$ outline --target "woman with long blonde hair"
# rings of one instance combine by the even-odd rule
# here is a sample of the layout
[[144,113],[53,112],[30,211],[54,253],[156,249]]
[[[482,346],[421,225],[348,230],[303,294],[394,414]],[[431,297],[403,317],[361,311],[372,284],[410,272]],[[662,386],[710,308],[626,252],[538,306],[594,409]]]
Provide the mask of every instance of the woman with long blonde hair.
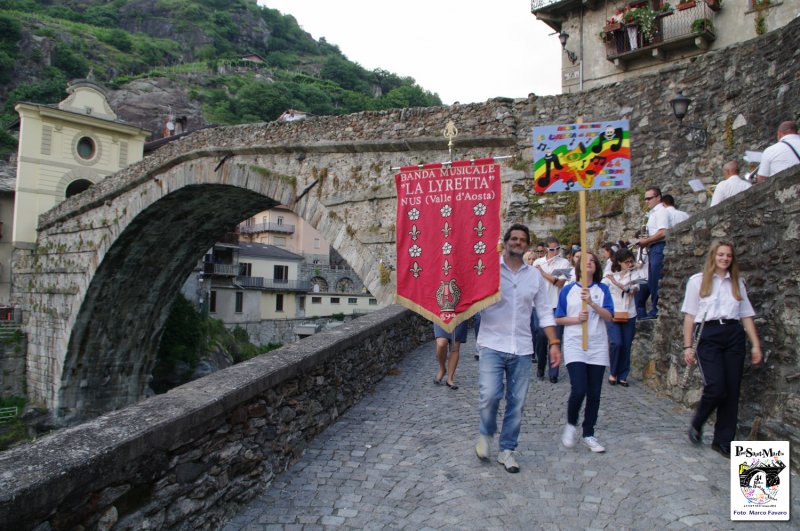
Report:
[[749,300],[744,282],[739,275],[733,244],[727,241],[714,241],[710,247],[702,273],[695,274],[688,281],[682,309],[684,316],[683,332],[684,358],[687,364],[698,364],[704,385],[702,395],[689,428],[688,437],[693,444],[702,444],[702,431],[705,423],[715,409],[717,413],[712,448],[726,457],[730,457],[730,443],[735,439],[738,416],[738,401],[746,348],[745,335],[751,342],[751,364],[756,365],[761,363],[763,356],[753,317],[755,313]]

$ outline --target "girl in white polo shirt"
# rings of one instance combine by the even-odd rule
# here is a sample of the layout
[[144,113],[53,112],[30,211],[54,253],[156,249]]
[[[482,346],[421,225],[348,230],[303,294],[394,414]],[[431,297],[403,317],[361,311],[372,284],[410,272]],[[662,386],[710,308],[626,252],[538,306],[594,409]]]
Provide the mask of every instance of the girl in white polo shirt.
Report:
[[[570,376],[571,389],[567,410],[567,422],[562,437],[562,443],[569,448],[575,447],[579,439],[577,426],[580,409],[585,399],[586,404],[582,426],[583,443],[593,452],[604,452],[605,449],[594,436],[594,429],[597,419],[605,368],[609,366],[609,348],[605,322],[611,321],[614,309],[611,295],[607,286],[601,283],[602,273],[598,258],[592,252],[587,252],[586,261],[587,276],[592,280],[588,288],[582,288],[580,282],[581,276],[580,265],[576,266],[576,276],[578,282],[569,284],[562,289],[555,313],[556,324],[564,326],[562,349],[566,366]],[[582,324],[588,322],[588,349],[583,351],[582,340]],[[585,299],[588,303],[586,311],[582,311],[582,303]]]

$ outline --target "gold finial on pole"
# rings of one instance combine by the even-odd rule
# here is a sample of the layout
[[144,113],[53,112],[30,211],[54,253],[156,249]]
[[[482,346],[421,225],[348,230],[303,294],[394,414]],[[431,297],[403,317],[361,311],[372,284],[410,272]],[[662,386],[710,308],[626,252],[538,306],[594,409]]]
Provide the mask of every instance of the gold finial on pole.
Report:
[[453,146],[453,138],[458,135],[458,130],[452,120],[449,120],[442,132],[444,137],[448,138],[449,142],[448,141],[449,156],[451,163],[453,159],[453,152],[452,154]]

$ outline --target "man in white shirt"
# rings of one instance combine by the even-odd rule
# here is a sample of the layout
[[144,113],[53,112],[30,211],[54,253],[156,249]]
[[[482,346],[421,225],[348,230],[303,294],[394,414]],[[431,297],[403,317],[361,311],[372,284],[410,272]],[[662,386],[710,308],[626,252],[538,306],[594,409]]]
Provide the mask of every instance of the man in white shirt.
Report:
[[751,187],[750,183],[739,177],[739,163],[735,159],[724,164],[723,169],[724,180],[717,185],[714,191],[711,201],[710,206],[714,206],[727,199]]
[[[545,281],[545,289],[547,294],[548,306],[554,311],[558,303],[559,292],[567,281],[571,265],[568,260],[560,256],[560,245],[558,239],[553,236],[548,236],[545,241],[546,255],[533,261],[533,267],[537,269]],[[544,379],[544,371],[548,358],[547,352],[548,348],[546,335],[540,331],[536,336],[535,349],[537,361],[537,375],[539,379]],[[548,375],[551,383],[557,383],[559,374],[559,366],[549,368]],[[557,336],[561,337],[563,333],[563,327],[557,327]]]
[[677,209],[675,205],[674,197],[669,194],[665,194],[662,198],[662,203],[667,211],[669,219],[669,227],[670,229],[679,223],[689,218],[690,217],[688,213]]
[[[659,284],[662,272],[666,230],[671,227],[668,213],[662,202],[662,195],[659,187],[649,187],[645,192],[644,198],[650,210],[646,227],[649,234],[645,237],[639,237],[638,244],[643,248],[647,248],[648,266],[648,284],[641,287],[636,298],[637,314],[640,320],[657,318],[657,308],[659,289]],[[651,298],[651,310],[647,310],[647,299]]]
[[760,165],[758,171],[757,182],[762,182],[767,178],[772,176],[784,170],[800,163],[800,136],[795,122],[791,121],[784,121],[780,125],[777,131],[778,142],[770,146],[763,152]]
[[482,460],[488,459],[492,439],[497,430],[497,416],[500,400],[506,396],[505,410],[499,441],[498,461],[510,473],[520,472],[515,456],[524,405],[530,381],[533,347],[530,323],[532,311],[536,310],[539,323],[548,339],[551,365],[559,366],[561,358],[560,342],[556,336],[553,312],[548,303],[544,280],[537,270],[523,262],[523,256],[530,243],[530,232],[524,224],[514,224],[505,233],[503,254],[500,260],[501,300],[481,312],[481,324],[477,342],[480,354],[479,369],[479,395],[480,435],[475,448],[477,457]]

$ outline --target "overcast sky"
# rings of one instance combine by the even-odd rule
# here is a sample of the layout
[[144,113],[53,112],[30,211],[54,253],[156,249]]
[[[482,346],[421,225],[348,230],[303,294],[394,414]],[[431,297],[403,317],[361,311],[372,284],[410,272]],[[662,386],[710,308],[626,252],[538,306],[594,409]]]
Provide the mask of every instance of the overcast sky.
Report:
[[550,28],[530,14],[530,0],[401,0],[397,2],[374,0],[258,0],[258,3],[294,16],[301,27],[316,39],[323,37],[330,43],[337,45],[347,58],[370,70],[381,68],[404,77],[409,75],[424,89],[438,94],[445,104],[482,102],[495,97],[524,97],[532,92],[538,95],[560,94],[560,43]]

